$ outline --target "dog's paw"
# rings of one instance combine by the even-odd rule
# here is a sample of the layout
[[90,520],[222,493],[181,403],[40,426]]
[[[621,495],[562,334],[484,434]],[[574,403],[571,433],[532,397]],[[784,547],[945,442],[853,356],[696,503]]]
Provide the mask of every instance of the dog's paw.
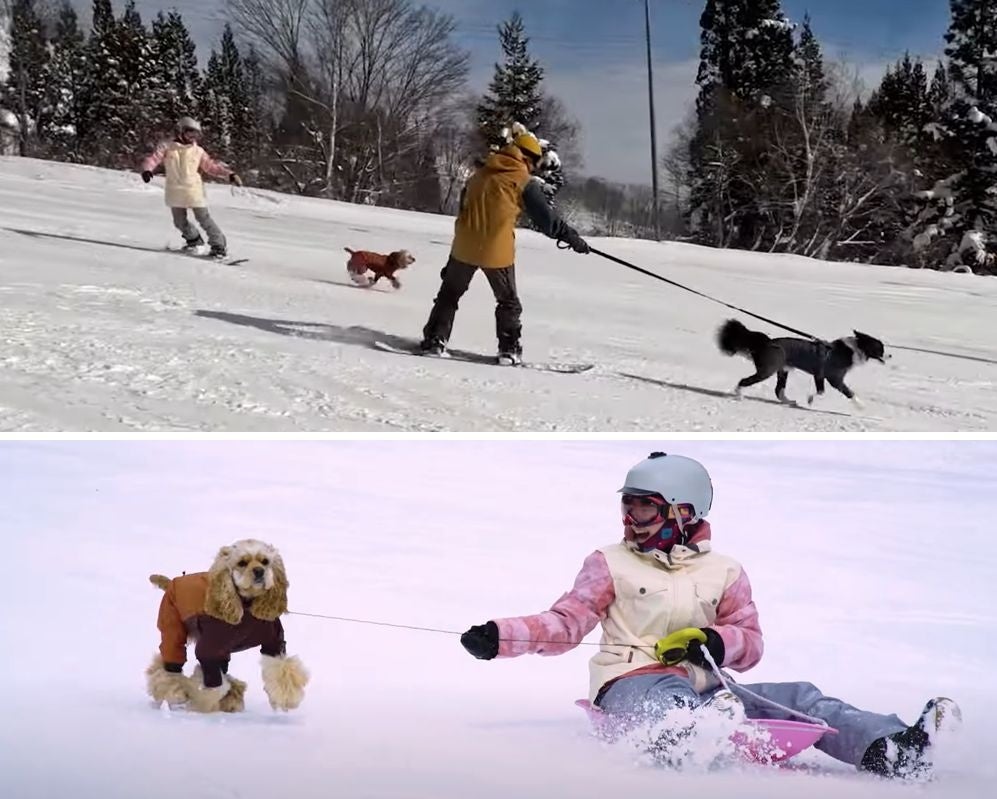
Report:
[[740,386],[736,386],[732,392],[732,399],[739,400],[743,398],[742,390]]
[[814,394],[810,394],[807,398],[807,404],[811,406],[813,405],[815,400],[815,396]]
[[157,705],[161,705],[165,702],[172,707],[185,704],[188,699],[188,678],[181,673],[171,672],[166,671],[161,657],[157,654],[150,665],[146,670],[146,684],[147,692]]
[[221,703],[229,691],[230,686],[227,679],[223,678],[223,684],[217,687],[206,687],[200,684],[192,685],[187,707],[195,712],[206,713],[219,712],[221,708]]
[[852,402],[857,408],[862,409],[866,406],[857,396],[853,396],[851,399]]
[[297,708],[304,699],[304,688],[309,681],[310,675],[297,656],[290,657],[284,656],[277,657],[263,656],[263,675],[264,688],[273,709],[285,711]]
[[242,712],[245,708],[245,694],[247,686],[245,682],[229,676],[230,689],[220,701],[218,709],[222,712],[232,713],[235,712]]

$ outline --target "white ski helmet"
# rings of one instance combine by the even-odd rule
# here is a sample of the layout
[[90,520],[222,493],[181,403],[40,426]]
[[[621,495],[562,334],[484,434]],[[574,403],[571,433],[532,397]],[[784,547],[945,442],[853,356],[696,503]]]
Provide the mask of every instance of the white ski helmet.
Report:
[[705,517],[711,508],[713,497],[713,488],[709,473],[698,461],[679,455],[668,455],[662,452],[652,452],[648,458],[637,464],[628,471],[624,485],[617,493],[641,496],[660,495],[672,506],[691,505],[694,513],[686,523],[694,523]]
[[188,130],[192,130],[201,133],[202,129],[200,123],[192,117],[184,116],[177,121],[176,125],[176,129],[178,133]]

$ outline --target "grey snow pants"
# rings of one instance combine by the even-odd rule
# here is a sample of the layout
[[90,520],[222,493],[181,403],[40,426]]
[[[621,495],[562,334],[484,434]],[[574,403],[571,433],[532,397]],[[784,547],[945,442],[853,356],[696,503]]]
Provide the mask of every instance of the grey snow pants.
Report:
[[[747,684],[743,687],[765,698],[824,721],[837,730],[838,734],[826,734],[815,744],[815,748],[840,761],[858,766],[868,748],[875,740],[904,730],[908,727],[895,715],[882,715],[858,709],[838,699],[826,696],[813,684],[804,682]],[[624,717],[640,718],[648,706],[660,707],[662,713],[680,704],[695,706],[709,698],[717,689],[698,695],[688,680],[675,675],[655,675],[651,674],[620,678],[603,691],[596,702],[604,712]],[[800,720],[792,715],[768,706],[739,690],[742,686],[731,683],[731,689],[743,702],[747,717],[753,719]]]
[[[225,250],[227,245],[226,239],[221,230],[211,217],[210,213],[206,207],[191,209],[197,222],[208,236],[208,242],[212,248]],[[188,244],[195,243],[201,239],[201,234],[191,222],[188,216],[188,208],[172,208],[173,223]]]

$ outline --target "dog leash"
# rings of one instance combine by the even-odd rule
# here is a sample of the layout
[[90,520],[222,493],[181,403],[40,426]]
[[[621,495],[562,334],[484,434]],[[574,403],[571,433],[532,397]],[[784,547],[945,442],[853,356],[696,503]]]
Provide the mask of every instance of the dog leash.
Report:
[[[385,627],[459,636],[464,635],[462,631],[387,622],[306,612],[288,611],[286,615],[293,615]],[[550,645],[581,646],[603,646],[602,642],[574,641],[554,641],[526,639],[499,638],[499,642],[518,643],[528,643]],[[646,649],[653,651],[654,647],[641,644],[621,645],[630,648]]]
[[[821,343],[826,343],[822,338],[781,323],[777,321],[732,304],[643,268],[598,249],[590,247],[590,252],[627,268],[656,279],[728,308],[739,312],[787,331]],[[559,249],[567,249],[571,246],[566,242],[558,241],[557,245]]]
[[[796,716],[806,721],[826,728],[830,731],[837,732],[824,720],[801,712],[766,698],[736,683],[733,678],[719,667],[706,647],[702,647],[701,651],[723,688],[736,696],[739,691],[768,706],[782,711],[790,715]],[[737,690],[731,689],[731,682],[735,685]]]

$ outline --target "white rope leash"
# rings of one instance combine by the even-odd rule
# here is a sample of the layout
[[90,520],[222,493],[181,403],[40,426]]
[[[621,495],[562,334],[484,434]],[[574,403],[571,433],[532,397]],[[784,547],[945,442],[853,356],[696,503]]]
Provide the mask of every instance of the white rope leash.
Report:
[[701,651],[724,689],[730,691],[736,695],[739,690],[764,704],[823,727],[831,728],[829,724],[822,719],[806,714],[763,697],[738,684],[736,686],[738,690],[733,690],[727,680],[733,681],[716,663],[711,654],[706,647],[702,646]]

